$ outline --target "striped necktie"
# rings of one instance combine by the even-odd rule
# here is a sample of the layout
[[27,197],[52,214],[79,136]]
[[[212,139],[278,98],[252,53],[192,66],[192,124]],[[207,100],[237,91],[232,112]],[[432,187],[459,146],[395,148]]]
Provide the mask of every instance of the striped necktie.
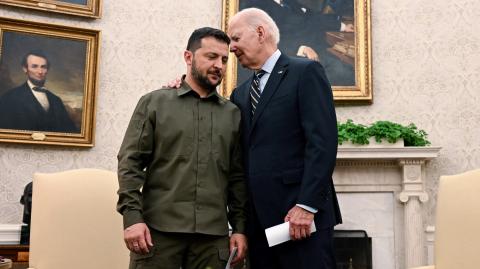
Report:
[[260,94],[261,96],[260,87],[260,80],[262,76],[267,72],[263,70],[259,70],[258,72],[255,72],[252,82],[250,90],[251,108],[251,116],[253,117],[255,111],[260,100]]

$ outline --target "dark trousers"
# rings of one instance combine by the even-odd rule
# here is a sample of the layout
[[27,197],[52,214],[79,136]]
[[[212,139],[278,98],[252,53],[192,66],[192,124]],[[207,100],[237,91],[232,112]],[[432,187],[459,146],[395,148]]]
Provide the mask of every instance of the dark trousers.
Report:
[[260,226],[256,214],[250,223],[249,232],[249,247],[250,269],[336,269],[336,263],[334,255],[333,240],[333,227],[315,231],[309,238],[298,241],[289,241],[269,248],[265,234],[265,230]]
[[148,254],[142,255],[136,254],[131,252],[130,263],[129,269],[203,269],[207,268],[212,269],[224,269],[229,256],[229,236],[217,236],[201,234],[187,233],[173,233],[161,232],[150,229],[152,240],[154,245]]

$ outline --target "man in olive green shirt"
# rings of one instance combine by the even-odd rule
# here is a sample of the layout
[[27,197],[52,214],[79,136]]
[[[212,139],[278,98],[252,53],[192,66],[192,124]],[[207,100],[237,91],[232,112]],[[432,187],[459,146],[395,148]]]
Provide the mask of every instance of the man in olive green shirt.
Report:
[[[195,30],[190,37],[184,57],[188,70],[180,89],[161,89],[147,94],[140,99],[131,119],[118,155],[119,198],[117,209],[124,216],[124,239],[131,253],[130,268],[200,268],[224,268],[230,252],[235,247],[239,248],[234,263],[243,260],[246,250],[245,226],[246,218],[246,189],[241,158],[241,148],[239,143],[240,111],[235,105],[218,95],[215,89],[222,79],[226,69],[230,39],[225,33],[216,29],[206,27]],[[232,225],[233,232],[229,240],[228,222]]]

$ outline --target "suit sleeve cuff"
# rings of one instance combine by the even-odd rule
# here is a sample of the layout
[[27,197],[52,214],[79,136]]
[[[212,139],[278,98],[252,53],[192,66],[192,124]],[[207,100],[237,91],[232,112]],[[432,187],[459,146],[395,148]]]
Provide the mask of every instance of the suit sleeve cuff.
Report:
[[300,207],[314,214],[318,212],[318,209],[313,208],[302,204],[296,204],[296,206]]

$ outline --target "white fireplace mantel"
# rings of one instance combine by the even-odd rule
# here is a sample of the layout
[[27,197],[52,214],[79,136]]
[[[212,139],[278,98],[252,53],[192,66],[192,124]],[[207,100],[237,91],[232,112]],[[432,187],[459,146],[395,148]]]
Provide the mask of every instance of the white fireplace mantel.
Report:
[[400,147],[396,148],[390,147],[375,148],[371,148],[367,147],[338,147],[337,159],[340,160],[425,160],[430,160],[438,157],[441,147]]
[[[387,267],[397,269],[425,265],[427,261],[427,250],[425,242],[425,232],[423,203],[429,200],[429,196],[425,189],[425,182],[427,178],[425,170],[425,163],[439,156],[440,147],[401,147],[397,148],[387,147],[376,148],[362,147],[339,147],[337,155],[337,165],[334,175],[335,186],[340,198],[357,193],[365,194],[369,197],[375,194],[388,193],[393,194],[391,220],[374,220],[378,222],[393,222],[393,232],[392,258],[396,261],[380,261],[387,258],[379,253],[374,254],[374,269]],[[363,219],[357,222],[355,228],[361,229]]]

